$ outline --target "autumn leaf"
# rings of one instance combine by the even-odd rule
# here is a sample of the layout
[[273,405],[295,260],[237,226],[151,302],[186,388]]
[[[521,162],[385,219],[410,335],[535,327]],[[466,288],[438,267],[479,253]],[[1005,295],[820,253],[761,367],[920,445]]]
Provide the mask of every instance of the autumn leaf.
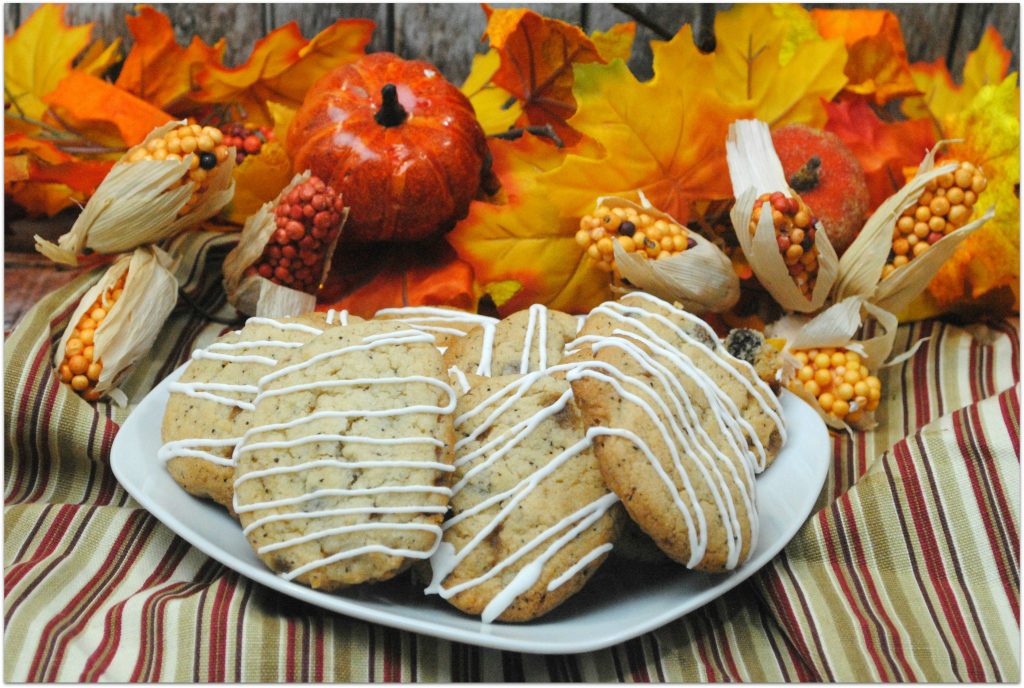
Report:
[[45,102],[56,110],[63,118],[79,128],[93,128],[103,125],[111,125],[116,129],[122,141],[129,147],[142,141],[153,129],[166,123],[172,119],[170,115],[108,82],[81,72],[74,71],[63,79],[55,90],[45,97]]
[[472,266],[482,291],[493,296],[503,315],[525,308],[534,303],[543,303],[552,308],[573,312],[585,312],[611,296],[608,276],[594,267],[574,238],[579,218],[560,217],[557,207],[548,200],[549,187],[541,179],[544,172],[555,169],[562,161],[566,153],[542,139],[528,134],[515,141],[490,141],[494,172],[501,181],[502,189],[495,202],[474,201],[466,218],[457,224],[447,238],[460,257]]
[[936,135],[947,139],[945,131],[949,119],[964,110],[982,87],[1001,83],[1007,74],[1012,53],[1007,50],[1000,35],[993,27],[988,27],[976,50],[969,53],[965,63],[962,85],[955,84],[943,57],[932,63],[916,63],[910,66],[913,79],[922,96],[906,99],[902,105],[902,111],[910,118],[932,118],[939,130]]
[[636,22],[624,22],[612,26],[606,31],[594,31],[590,37],[596,49],[605,62],[609,62],[615,59],[620,59],[627,62],[630,58],[636,34]]
[[355,61],[364,54],[375,27],[373,20],[345,19],[336,21],[308,42],[302,35],[296,22],[290,22],[257,41],[247,62],[239,67],[231,68],[212,63],[196,76],[200,89],[191,94],[195,100],[207,103],[234,103],[247,113],[246,121],[256,125],[268,125],[273,121],[265,103],[271,100],[297,108],[314,82],[334,68]]
[[883,105],[891,100],[919,93],[912,77],[898,17],[890,11],[858,9],[854,10],[836,9],[815,9],[811,13],[823,38],[841,38],[849,51],[845,71],[850,82],[844,87],[847,91],[862,95],[872,95],[876,104]]
[[575,70],[576,80],[574,92],[580,107],[568,124],[603,146],[602,155],[569,154],[561,166],[542,177],[545,190],[564,218],[578,218],[592,210],[596,198],[607,194],[635,199],[641,190],[655,207],[683,222],[690,221],[692,203],[704,199],[724,199],[732,196],[724,148],[730,121],[750,115],[745,109],[725,105],[700,75],[708,73],[709,56],[702,55],[694,45],[687,26],[672,42],[653,44],[655,73],[651,81],[641,84],[621,61],[605,65],[578,65]]
[[345,309],[356,315],[368,318],[381,308],[407,306],[448,306],[475,311],[476,300],[473,288],[473,271],[469,264],[459,259],[454,250],[443,239],[425,244],[407,244],[390,246],[385,252],[374,246],[347,246],[343,243],[339,244],[328,280],[318,295],[318,310]]
[[5,181],[5,192],[31,215],[51,215],[76,203],[81,203],[91,194],[106,175],[114,161],[82,160],[61,150],[52,142],[35,139],[20,133],[11,133],[4,136]]
[[71,73],[72,62],[88,45],[92,31],[92,24],[71,27],[64,22],[65,4],[43,4],[10,36],[5,38],[5,72],[4,77],[5,103],[10,103],[14,111],[34,120],[41,120],[47,108],[43,98],[56,89],[61,80]]
[[121,61],[121,38],[117,38],[108,46],[102,39],[93,42],[82,55],[75,66],[75,70],[96,77],[102,77],[112,66]]
[[500,54],[491,48],[487,53],[474,55],[470,72],[460,89],[469,99],[485,134],[490,135],[506,131],[513,126],[523,112],[518,100],[507,91],[491,83],[494,74],[500,66]]
[[731,9],[717,14],[715,20],[716,47],[714,52],[713,71],[714,82],[723,101],[749,110],[752,116],[765,121],[773,128],[787,123],[800,123],[821,127],[827,119],[821,101],[829,101],[848,81],[844,71],[847,55],[843,41],[838,39],[824,40],[813,30],[813,24],[806,10],[793,6],[738,4]]
[[491,46],[500,56],[500,67],[493,73],[492,82],[518,99],[523,111],[519,124],[541,125],[550,124],[566,143],[573,144],[579,137],[566,122],[576,109],[573,93],[573,65],[604,61],[594,44],[580,28],[562,21],[548,18],[526,9],[494,9],[483,5],[489,19],[485,34]]
[[848,95],[825,105],[829,117],[824,130],[834,133],[849,147],[864,169],[869,191],[871,209],[875,208],[905,184],[904,168],[917,166],[935,142],[933,127],[928,120],[884,122],[873,111],[865,96]]
[[137,15],[126,15],[126,23],[134,39],[134,43],[126,58],[116,82],[117,86],[158,108],[172,110],[188,102],[188,95],[192,89],[197,74],[210,65],[221,65],[226,44],[223,38],[211,47],[195,36],[187,48],[181,47],[176,41],[174,31],[169,18],[151,7],[139,6]]

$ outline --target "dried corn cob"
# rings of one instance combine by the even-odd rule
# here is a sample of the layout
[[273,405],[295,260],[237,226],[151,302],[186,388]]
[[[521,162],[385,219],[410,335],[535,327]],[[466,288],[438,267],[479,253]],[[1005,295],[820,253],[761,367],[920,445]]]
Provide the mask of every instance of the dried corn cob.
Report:
[[60,237],[55,244],[36,235],[36,249],[56,262],[72,265],[88,250],[106,254],[120,253],[170,237],[213,216],[230,201],[234,194],[234,149],[222,145],[223,136],[217,129],[177,121],[155,128],[143,142],[126,152],[103,180],[69,231]]
[[575,238],[578,244],[586,250],[588,255],[599,268],[611,272],[614,267],[614,248],[613,241],[617,241],[626,253],[635,254],[641,258],[666,259],[693,247],[696,243],[681,226],[630,207],[611,207],[601,204],[594,213],[582,217]]
[[292,189],[278,204],[274,210],[276,228],[259,259],[245,270],[246,277],[257,274],[275,283],[314,294],[321,282],[326,249],[333,247],[340,231],[344,212],[344,204],[341,197],[318,177],[312,178]]
[[171,189],[177,188],[187,180],[195,183],[193,193],[186,202],[177,212],[178,216],[184,215],[194,208],[208,187],[207,181],[211,172],[217,165],[225,162],[229,158],[230,148],[223,144],[223,133],[217,128],[191,123],[166,132],[162,137],[156,137],[148,140],[144,146],[134,149],[127,158],[132,163],[144,160],[182,160],[191,153],[193,153],[187,174],[170,185]]
[[749,226],[751,235],[755,235],[765,203],[770,204],[779,252],[785,262],[790,275],[805,297],[810,298],[815,284],[818,270],[818,252],[814,242],[816,231],[815,225],[817,221],[806,204],[797,196],[787,196],[781,192],[763,193],[755,201]]
[[58,379],[88,400],[93,402],[106,394],[135,361],[148,352],[177,300],[177,283],[171,271],[172,260],[164,252],[154,247],[141,247],[133,253],[120,256],[100,279],[83,297],[55,353],[54,362]]
[[981,169],[964,160],[954,172],[948,172],[929,182],[916,203],[902,213],[893,231],[891,252],[882,272],[882,279],[887,278],[898,268],[928,251],[930,247],[947,235],[967,224],[973,215],[978,195],[987,188],[987,179]]
[[878,406],[881,396],[881,385],[878,377],[871,375],[857,353],[841,348],[824,348],[792,352],[801,366],[796,375],[789,383],[790,390],[796,391],[801,388],[806,392],[816,398],[823,411],[840,421],[855,425],[862,420],[864,413],[874,411]]
[[273,200],[263,204],[258,211],[247,219],[237,245],[226,257],[223,266],[225,291],[231,304],[244,313],[274,317],[293,315],[314,309],[315,294],[329,269],[334,251],[347,215],[341,196],[307,171],[294,177],[289,185]]

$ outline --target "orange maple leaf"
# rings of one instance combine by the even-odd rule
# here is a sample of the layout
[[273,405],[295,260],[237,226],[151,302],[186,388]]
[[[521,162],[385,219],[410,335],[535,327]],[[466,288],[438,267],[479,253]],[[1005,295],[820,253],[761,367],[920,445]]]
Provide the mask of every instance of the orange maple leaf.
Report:
[[183,48],[176,42],[173,26],[166,15],[148,6],[140,6],[137,15],[126,15],[126,23],[135,41],[126,58],[116,82],[118,87],[159,108],[174,112],[188,101],[188,95],[195,85],[196,74],[212,65],[221,65],[226,44],[223,38],[211,46],[194,36],[187,48]]
[[527,9],[494,9],[483,5],[489,21],[484,34],[501,57],[501,65],[492,77],[492,83],[514,95],[519,100],[523,111],[522,124],[541,125],[550,124],[564,141],[571,144],[580,138],[566,122],[576,110],[576,102],[573,96],[573,65],[605,61],[590,38],[578,27],[559,20],[547,18]]
[[155,128],[173,119],[170,115],[108,82],[81,72],[72,72],[59,83],[58,87],[44,99],[53,108],[66,120],[82,128],[93,128],[104,125],[113,125],[127,147],[140,142]]
[[932,124],[925,119],[885,123],[874,113],[865,96],[846,95],[834,102],[824,104],[829,118],[824,129],[838,135],[855,155],[864,169],[869,191],[871,209],[875,208],[904,185],[905,181],[903,171],[905,167],[916,167],[935,142]]
[[724,199],[732,196],[725,154],[725,143],[730,121],[749,115],[749,110],[724,104],[707,78],[710,57],[695,49],[688,26],[683,28],[676,40],[655,46],[655,77],[641,84],[621,61],[605,65],[577,65],[574,92],[580,107],[568,124],[602,146],[600,154],[569,154],[563,165],[543,176],[546,192],[563,216],[575,220],[592,210],[597,196],[612,195],[636,199],[637,191],[643,191],[654,206],[684,223],[690,220],[692,203],[702,199]]
[[459,258],[451,247],[443,239],[423,244],[392,245],[385,252],[371,246],[348,246],[340,244],[328,279],[318,297],[318,310],[345,309],[356,315],[368,318],[381,308],[408,306],[448,306],[475,311],[476,303],[473,287],[473,271],[471,266]]
[[844,90],[857,94],[873,96],[875,103],[881,106],[893,99],[919,93],[912,77],[898,17],[890,11],[858,9],[854,10],[815,9],[811,13],[823,38],[841,38],[847,47],[848,57],[844,72],[849,80]]
[[531,134],[514,141],[492,140],[493,170],[503,187],[493,202],[474,201],[466,218],[459,222],[447,238],[462,259],[471,264],[482,291],[492,294],[503,316],[539,302],[564,311],[583,312],[611,297],[608,276],[597,269],[574,239],[579,219],[560,217],[558,208],[548,200],[548,187],[540,181],[543,173],[559,166],[566,152]]
[[308,40],[303,37],[297,23],[293,21],[271,32],[255,43],[248,62],[234,69],[218,64],[210,64],[196,76],[199,89],[191,94],[196,101],[207,103],[235,103],[247,113],[247,121],[257,125],[269,125],[274,122],[265,102],[272,100],[296,108],[300,105],[307,91],[322,76],[339,66],[353,62],[363,55],[372,37],[375,22],[363,19],[341,19]]
[[11,133],[4,136],[5,177],[5,192],[31,215],[52,215],[66,207],[82,202],[91,195],[113,165],[113,161],[93,160],[83,160],[60,149],[52,142],[32,138],[22,133]]

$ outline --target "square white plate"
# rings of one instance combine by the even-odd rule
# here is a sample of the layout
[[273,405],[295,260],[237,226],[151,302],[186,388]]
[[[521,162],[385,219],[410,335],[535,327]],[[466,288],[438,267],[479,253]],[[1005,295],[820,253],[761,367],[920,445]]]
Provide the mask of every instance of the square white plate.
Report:
[[184,365],[160,383],[134,410],[117,435],[112,448],[111,466],[119,482],[141,505],[180,536],[211,557],[256,582],[322,608],[375,623],[460,642],[512,651],[548,654],[587,652],[620,643],[666,624],[719,597],[755,573],[787,544],[811,512],[831,464],[831,445],[825,425],[811,408],[787,391],[781,400],[790,432],[788,442],[771,467],[758,477],[757,492],[761,521],[759,541],[749,561],[729,574],[701,574],[675,565],[637,566],[612,557],[581,592],[541,619],[525,624],[483,623],[476,617],[466,616],[436,596],[426,596],[405,577],[381,584],[358,586],[336,593],[319,592],[281,578],[264,566],[251,549],[238,524],[217,504],[191,497],[174,482],[157,456],[163,414],[169,396],[168,385],[180,376]]

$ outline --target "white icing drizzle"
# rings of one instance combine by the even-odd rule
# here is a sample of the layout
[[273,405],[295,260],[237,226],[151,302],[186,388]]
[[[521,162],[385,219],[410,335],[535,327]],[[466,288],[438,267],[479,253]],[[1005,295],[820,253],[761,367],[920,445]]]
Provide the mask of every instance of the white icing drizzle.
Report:
[[[235,447],[232,458],[237,463],[240,456],[250,451],[282,449],[314,443],[334,443],[400,446],[417,444],[443,448],[446,443],[431,436],[387,437],[318,433],[287,439],[251,441],[257,435],[295,428],[318,420],[398,416],[418,413],[447,414],[455,410],[456,392],[448,383],[432,377],[416,375],[372,378],[365,377],[321,380],[269,388],[269,384],[283,377],[306,369],[320,362],[340,356],[393,346],[435,342],[432,335],[412,329],[364,336],[361,344],[350,345],[317,354],[263,376],[254,403],[270,397],[288,395],[307,391],[378,385],[425,385],[439,389],[447,399],[445,405],[407,404],[392,408],[315,411],[287,421],[249,428]],[[388,485],[365,488],[323,488],[295,496],[244,504],[239,503],[238,488],[247,481],[320,469],[359,471],[377,468],[404,469],[401,473],[408,480],[409,471],[452,472],[455,468],[443,462],[425,460],[389,459],[344,460],[332,457],[311,460],[296,465],[276,466],[249,471],[235,479],[233,505],[238,514],[305,504],[326,498],[357,497],[403,493],[415,493],[451,496],[450,488],[432,485],[410,484]],[[427,559],[441,542],[442,528],[433,524],[376,521],[365,523],[325,527],[260,547],[256,552],[263,554],[337,535],[368,531],[416,531],[434,533],[434,544],[425,551],[396,548],[375,544],[344,550],[315,560],[281,575],[286,581],[341,560],[373,552],[418,559]],[[441,514],[448,509],[444,506],[424,504],[404,507],[355,507],[323,508],[264,515],[245,528],[246,535],[262,525],[283,520],[307,520],[358,514]]]
[[483,341],[481,347],[481,358],[477,368],[476,375],[491,377],[491,363],[493,355],[494,342],[496,323],[483,324]]
[[466,375],[456,366],[451,366],[448,370],[449,374],[455,377],[463,393],[466,393],[471,389]]
[[323,330],[306,324],[295,322],[284,322],[266,317],[251,317],[246,321],[246,325],[251,324],[260,324],[269,325],[281,330],[301,331],[310,334],[317,335],[322,334]]
[[[476,371],[476,375],[491,376],[490,369],[494,339],[494,332],[498,319],[464,311],[435,307],[423,306],[417,307],[387,308],[378,310],[374,317],[391,316],[417,330],[441,333],[461,337],[468,335],[468,330],[451,327],[445,327],[443,323],[463,323],[483,327],[483,340],[481,358]],[[443,354],[446,347],[437,347]]]
[[215,394],[211,392],[233,392],[242,394],[253,395],[259,391],[254,385],[237,384],[194,382],[183,383],[175,381],[168,386],[171,393],[177,392],[185,394],[191,397],[204,399],[218,403],[236,407],[246,410],[253,410],[254,406],[251,402]]
[[[613,494],[605,494],[551,526],[480,576],[450,588],[443,588],[442,583],[454,570],[546,477],[591,446],[592,437],[588,434],[503,493],[493,494],[450,518],[441,526],[445,532],[462,521],[495,505],[502,504],[497,514],[458,552],[447,542],[436,549],[431,559],[434,577],[424,593],[437,594],[446,599],[485,582],[522,559],[552,537],[559,536],[543,552],[518,572],[511,582],[490,601],[482,615],[482,620],[488,624],[501,615],[516,598],[537,583],[545,564],[567,544],[596,522],[619,498]],[[538,428],[540,424],[565,408],[572,396],[570,387],[555,402],[505,430],[476,449],[456,458],[455,467],[461,468],[483,457],[480,461],[462,475],[452,489],[453,497],[461,492],[473,477],[502,458]],[[456,427],[494,407],[477,428],[456,443],[456,451],[475,440],[549,371],[539,370],[509,383],[454,420]],[[612,547],[608,545],[598,553],[591,552],[583,566],[574,567],[571,573],[558,577],[562,584]]]
[[340,325],[344,326],[348,326],[348,313],[347,309],[337,311],[332,308],[327,311],[325,320],[327,325],[333,325],[336,316]]
[[548,592],[553,591],[569,580],[593,561],[613,549],[613,545],[609,542],[596,548],[583,557],[577,562],[558,577],[552,580],[547,587]]
[[539,328],[538,347],[538,370],[544,370],[547,366],[547,321],[549,316],[547,308],[541,304],[532,304],[529,310],[529,319],[523,342],[519,374],[525,374],[529,371],[530,363],[530,354],[535,328]]

